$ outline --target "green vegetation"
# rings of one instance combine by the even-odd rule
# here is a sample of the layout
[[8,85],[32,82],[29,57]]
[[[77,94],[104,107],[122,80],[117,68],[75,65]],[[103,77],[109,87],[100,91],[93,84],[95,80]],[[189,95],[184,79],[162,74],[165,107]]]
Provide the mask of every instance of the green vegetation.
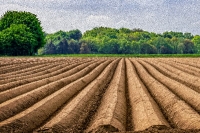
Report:
[[[165,32],[162,34],[157,34],[152,32],[144,31],[140,29],[135,29],[131,30],[126,28],[117,29],[105,27],[98,27],[91,30],[86,31],[83,36],[79,30],[73,30],[78,32],[74,33],[77,37],[79,34],[79,38],[71,38],[70,34],[72,31],[67,32],[61,31],[57,32],[54,34],[50,34],[46,36],[47,43],[43,49],[41,50],[39,54],[127,54],[137,54],[135,55],[144,54],[184,54],[195,54],[200,53],[200,36],[194,36],[190,33],[175,32],[171,31],[169,32]],[[62,48],[64,52],[60,52]],[[65,46],[62,47],[63,43]]]
[[45,38],[46,44],[43,48],[39,49],[38,53],[41,55],[42,54],[78,54],[80,51],[80,45],[79,45],[82,35],[81,31],[77,29],[78,30],[72,30],[68,32],[60,31],[57,32],[53,34],[47,34]]
[[[173,57],[182,58],[195,58],[200,57],[200,54],[46,54],[44,55],[25,56],[16,56],[20,58],[22,57],[25,58],[25,57],[29,58],[27,57],[48,57],[46,58],[50,57],[52,58],[67,57],[84,57],[82,58],[87,57],[111,57],[124,58],[128,57],[126,58],[132,58],[130,57],[137,58],[169,58]],[[10,56],[2,55],[4,56],[0,56],[0,58],[3,57],[17,57],[15,56]]]
[[141,54],[145,56],[148,54],[157,55],[159,56],[165,54],[167,56],[170,54],[174,55],[178,54],[182,56],[182,54],[200,54],[200,36],[195,34],[195,36],[190,33],[174,32],[172,31],[159,34],[152,32],[144,31],[141,29],[132,29],[122,28],[118,29],[106,27],[97,27],[82,34],[80,30],[77,29],[66,32],[67,31],[59,31],[52,34],[44,33],[38,19],[34,14],[28,12],[8,11],[0,18],[0,55],[16,56],[33,55],[37,54],[40,55],[52,55],[59,54],[57,55],[68,54],[118,54],[127,56],[128,55],[141,56]]
[[54,58],[59,57],[123,57],[121,58],[126,57],[133,57],[144,58],[142,57],[152,58],[159,57],[157,58],[162,57],[164,58],[167,57],[165,58],[170,57],[181,57],[179,58],[188,57],[194,58],[196,57],[200,57],[200,54],[56,54],[52,55],[48,54],[50,55],[36,55],[36,57],[56,57]]
[[3,55],[16,55],[14,56],[23,55],[34,55],[40,47],[44,46],[45,43],[44,38],[44,34],[40,25],[40,22],[37,17],[33,14],[29,12],[8,11],[1,17],[0,22],[0,54]]

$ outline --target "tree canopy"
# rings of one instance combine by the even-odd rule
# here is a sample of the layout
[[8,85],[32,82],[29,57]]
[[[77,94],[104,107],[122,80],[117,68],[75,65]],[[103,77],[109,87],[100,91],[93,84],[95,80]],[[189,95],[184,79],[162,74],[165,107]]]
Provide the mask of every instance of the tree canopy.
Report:
[[[122,28],[118,29],[105,27],[98,27],[91,30],[86,31],[83,35],[82,40],[85,40],[91,50],[91,53],[105,53],[126,54],[170,54],[185,53],[183,54],[191,53],[195,53],[195,48],[197,49],[194,44],[194,41],[192,40],[194,37],[191,33],[173,32],[174,31],[166,32],[162,33],[164,34],[157,34],[152,32],[144,31],[141,29],[132,29]],[[93,51],[93,45],[97,45],[95,47],[95,51]],[[196,46],[199,46],[197,43],[196,42]]]
[[44,46],[45,42],[44,39],[44,33],[42,29],[41,24],[36,15],[29,12],[15,11],[8,11],[1,17],[0,22],[0,36],[1,34],[0,41],[0,54],[13,55],[31,55],[35,54],[40,47]]
[[39,50],[40,52],[40,54],[76,54],[80,53],[80,46],[81,48],[80,40],[82,36],[82,34],[80,30],[76,29],[77,30],[71,30],[67,32],[61,30],[53,34],[47,34],[45,38],[46,44],[44,47]]
[[150,32],[135,28],[136,29],[120,28],[120,29],[105,27],[97,27],[87,31],[83,35],[79,29],[71,30],[66,32],[61,30],[57,32],[52,34],[44,33],[42,29],[41,24],[36,15],[29,12],[21,11],[8,11],[0,18],[0,55],[33,55],[39,51],[39,54],[76,54],[81,53],[86,54],[90,53],[95,54],[147,54],[187,54],[200,53],[200,36],[198,35],[193,36],[192,34],[187,32],[185,33],[181,32],[167,31],[163,33],[158,33]]
[[[108,54],[191,54],[200,52],[200,36],[198,35],[194,36],[190,33],[186,33],[169,31],[159,34],[152,32],[145,31],[141,29],[134,29],[122,28],[118,29],[106,27],[97,27],[87,31],[83,34],[78,30],[72,30],[67,32],[59,31],[53,34],[49,34],[45,37],[47,42],[46,47],[54,45],[54,52],[45,52],[45,46],[43,54],[66,54],[71,53],[69,54],[77,53]],[[63,45],[63,39],[65,39],[65,48]],[[64,51],[60,49],[65,49],[65,53]]]

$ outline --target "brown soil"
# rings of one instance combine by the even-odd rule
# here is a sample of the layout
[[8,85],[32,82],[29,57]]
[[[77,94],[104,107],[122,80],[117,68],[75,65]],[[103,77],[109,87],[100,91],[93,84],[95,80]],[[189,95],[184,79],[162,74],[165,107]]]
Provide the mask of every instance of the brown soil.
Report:
[[192,58],[188,59],[184,58],[128,58],[124,59],[118,58],[76,58],[66,57],[64,58],[0,58],[0,133],[70,133],[163,133],[200,133],[200,115],[199,88],[200,58]]

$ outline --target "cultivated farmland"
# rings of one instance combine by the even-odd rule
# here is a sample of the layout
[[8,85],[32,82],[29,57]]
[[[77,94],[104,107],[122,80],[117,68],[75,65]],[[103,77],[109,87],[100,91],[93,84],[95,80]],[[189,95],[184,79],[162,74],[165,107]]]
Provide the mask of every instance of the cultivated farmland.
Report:
[[198,132],[200,128],[200,58],[117,58],[112,57],[88,58],[59,57],[55,58],[45,57],[26,58],[20,57],[16,58],[12,57],[6,58],[1,57],[0,60],[0,133],[28,133],[32,132],[37,133],[93,133],[116,132],[147,132]]

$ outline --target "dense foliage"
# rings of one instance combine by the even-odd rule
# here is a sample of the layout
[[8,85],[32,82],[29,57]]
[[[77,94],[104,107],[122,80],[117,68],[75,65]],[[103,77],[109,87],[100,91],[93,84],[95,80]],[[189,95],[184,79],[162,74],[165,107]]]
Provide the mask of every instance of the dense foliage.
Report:
[[0,18],[0,55],[33,55],[37,53],[40,54],[105,54],[189,54],[200,53],[200,36],[195,34],[195,36],[190,33],[175,32],[171,31],[160,34],[141,30],[143,29],[132,29],[122,28],[118,29],[105,27],[97,27],[91,30],[87,31],[82,35],[81,31],[77,29],[66,32],[64,31],[59,31],[53,34],[44,33],[40,24],[41,24],[37,17],[33,14],[28,12],[8,11]]
[[33,14],[29,12],[8,11],[1,17],[0,22],[0,54],[3,55],[31,55],[35,54],[40,47],[44,46],[45,43],[44,38],[44,34],[40,25],[40,22],[37,17]]
[[65,54],[70,53],[70,54],[74,53],[89,54],[89,53],[96,54],[187,54],[200,53],[200,36],[194,36],[190,33],[175,32],[171,31],[169,32],[165,32],[162,34],[158,34],[151,32],[144,31],[140,29],[135,29],[131,30],[126,28],[117,29],[105,27],[100,27],[90,30],[86,31],[83,36],[79,30],[75,30],[67,32],[61,31],[57,32],[54,34],[50,34],[46,36],[46,41],[48,42],[45,46],[43,50],[43,54]]
[[68,32],[60,31],[59,31],[53,34],[47,34],[45,39],[47,43],[46,44],[43,48],[39,49],[39,54],[78,54],[80,51],[80,40],[82,36],[82,34],[80,30],[72,30]]
[[[98,27],[100,28],[95,28],[89,31],[86,31],[82,38],[86,43],[87,41],[88,46],[92,53],[106,53],[127,54],[179,54],[196,53],[197,51],[197,47],[195,46],[199,45],[191,40],[195,37],[189,33],[175,32],[165,32],[162,34],[158,34],[141,30],[142,29],[134,29],[132,30],[124,28],[118,29],[109,28],[103,27]],[[95,45],[95,49],[94,51],[94,47]]]

